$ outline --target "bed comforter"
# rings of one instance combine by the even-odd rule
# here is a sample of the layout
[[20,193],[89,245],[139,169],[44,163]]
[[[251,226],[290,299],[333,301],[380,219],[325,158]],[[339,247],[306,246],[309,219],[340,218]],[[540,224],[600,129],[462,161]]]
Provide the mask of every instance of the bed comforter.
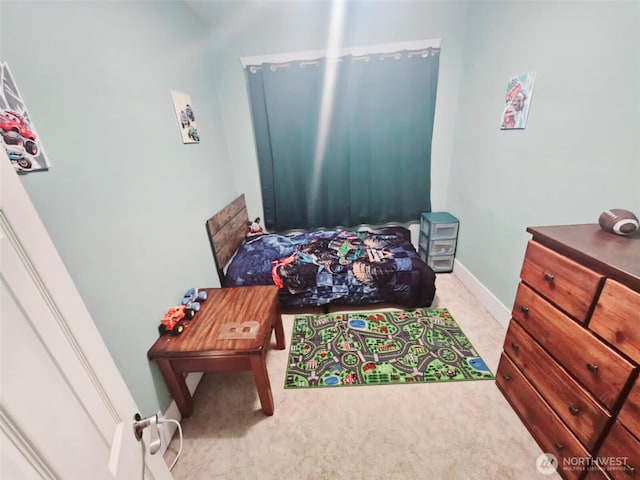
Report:
[[225,286],[241,286],[274,284],[280,287],[280,300],[283,305],[296,306],[338,304],[364,305],[383,302],[398,304],[407,308],[425,307],[432,303],[435,293],[435,273],[418,255],[410,240],[410,231],[402,227],[389,227],[372,231],[322,230],[290,236],[268,234],[246,239],[228,267],[225,278]]

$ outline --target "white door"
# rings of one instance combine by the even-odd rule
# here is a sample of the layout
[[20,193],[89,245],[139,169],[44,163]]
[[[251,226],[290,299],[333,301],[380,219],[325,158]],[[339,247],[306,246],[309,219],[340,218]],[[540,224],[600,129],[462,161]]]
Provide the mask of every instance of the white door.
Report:
[[149,432],[144,433],[143,443],[135,439],[132,424],[138,409],[84,304],[18,177],[2,149],[0,153],[0,478],[10,480],[34,479],[79,480],[136,480],[140,479],[171,480],[172,476],[162,458],[148,454]]

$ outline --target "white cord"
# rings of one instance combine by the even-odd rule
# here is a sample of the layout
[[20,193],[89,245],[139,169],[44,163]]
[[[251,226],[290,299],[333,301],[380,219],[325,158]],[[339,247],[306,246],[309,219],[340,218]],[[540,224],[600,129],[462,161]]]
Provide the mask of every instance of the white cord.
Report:
[[180,423],[176,419],[163,418],[158,420],[159,423],[164,423],[168,422],[175,423],[177,427],[179,433],[180,445],[178,452],[171,465],[169,468],[169,471],[172,471],[178,460],[181,454],[183,446],[183,435]]

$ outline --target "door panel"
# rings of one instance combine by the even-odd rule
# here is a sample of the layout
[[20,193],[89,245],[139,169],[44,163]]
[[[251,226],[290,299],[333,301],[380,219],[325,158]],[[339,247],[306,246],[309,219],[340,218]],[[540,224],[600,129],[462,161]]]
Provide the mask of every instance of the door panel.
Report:
[[[3,277],[0,286],[0,301],[2,305],[2,317],[0,321],[0,377],[2,381],[0,400],[5,414],[21,427],[22,434],[35,440],[33,447],[40,452],[46,451],[53,470],[60,473],[63,478],[108,478],[94,475],[95,467],[104,457],[109,455],[109,443],[95,427],[82,404],[60,370],[56,360],[41,342],[28,319],[12,297],[7,284],[9,279]],[[85,443],[96,446],[81,456],[66,469],[64,461],[66,451],[80,451]],[[6,258],[5,245],[1,245],[3,265]]]
[[0,434],[0,477],[15,480],[36,478],[57,479],[135,480],[139,479],[170,480],[172,476],[162,458],[150,456],[134,436],[132,424],[137,408],[77,290],[15,172],[4,154],[0,150]]

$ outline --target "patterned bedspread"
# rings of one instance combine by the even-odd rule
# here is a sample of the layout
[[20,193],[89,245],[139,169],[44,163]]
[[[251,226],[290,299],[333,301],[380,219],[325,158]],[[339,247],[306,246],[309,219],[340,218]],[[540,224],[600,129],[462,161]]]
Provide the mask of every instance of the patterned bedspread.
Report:
[[360,305],[385,302],[398,304],[410,308],[430,306],[435,294],[435,274],[427,264],[420,260],[410,240],[410,231],[401,227],[389,227],[370,232],[335,230],[323,230],[291,236],[268,234],[246,239],[227,269],[224,286],[238,286],[276,284],[281,288],[280,298],[283,305],[296,305],[355,304]]

